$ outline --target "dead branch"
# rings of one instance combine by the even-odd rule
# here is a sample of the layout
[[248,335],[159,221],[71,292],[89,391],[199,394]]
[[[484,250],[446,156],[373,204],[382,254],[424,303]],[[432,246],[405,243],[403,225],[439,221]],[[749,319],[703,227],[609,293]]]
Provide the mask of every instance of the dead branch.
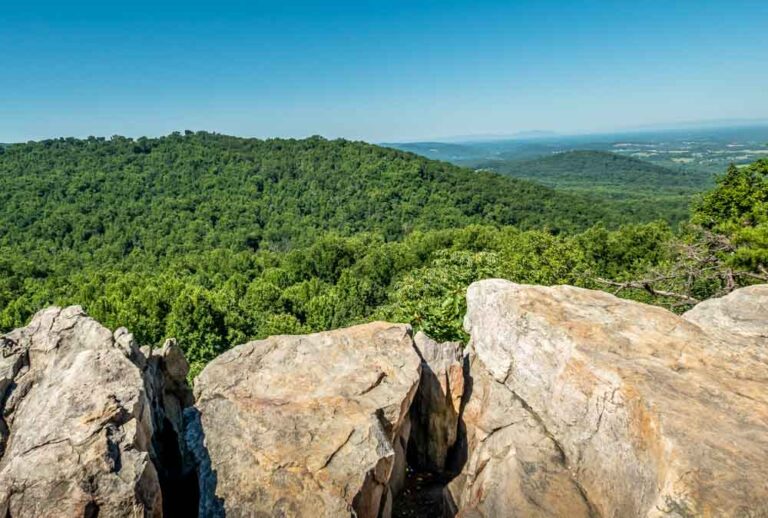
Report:
[[624,289],[641,289],[654,296],[661,296],[679,299],[691,304],[696,304],[700,302],[698,299],[685,294],[662,290],[657,289],[652,286],[653,281],[649,280],[620,282],[612,281],[606,279],[598,278],[596,280],[601,283],[619,288],[616,292],[617,293]]

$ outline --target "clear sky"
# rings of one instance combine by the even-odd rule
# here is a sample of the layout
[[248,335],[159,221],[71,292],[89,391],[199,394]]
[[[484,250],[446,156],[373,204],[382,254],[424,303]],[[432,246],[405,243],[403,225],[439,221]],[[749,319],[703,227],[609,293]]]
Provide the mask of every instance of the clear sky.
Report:
[[0,143],[61,136],[162,135],[178,129],[207,130],[254,137],[319,135],[381,141],[419,139],[472,134],[508,134],[523,130],[596,131],[656,123],[727,118],[768,118],[768,1],[482,1],[250,1],[165,1],[40,1],[0,3]]

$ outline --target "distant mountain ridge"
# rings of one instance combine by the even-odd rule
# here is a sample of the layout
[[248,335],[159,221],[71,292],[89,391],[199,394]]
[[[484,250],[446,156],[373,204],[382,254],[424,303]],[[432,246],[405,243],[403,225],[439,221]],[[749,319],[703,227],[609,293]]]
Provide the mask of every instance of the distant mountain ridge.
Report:
[[483,162],[501,160],[530,160],[572,150],[591,150],[612,152],[636,158],[675,170],[682,169],[720,173],[731,163],[746,165],[767,155],[768,125],[756,123],[752,125],[716,126],[693,126],[685,128],[636,129],[619,132],[575,135],[541,135],[536,137],[512,136],[500,139],[496,137],[487,139],[471,138],[461,141],[412,142],[383,144],[388,147],[411,151],[433,159],[446,160],[459,165],[474,167]]
[[472,158],[479,159],[483,158],[484,154],[471,145],[446,142],[430,141],[425,142],[403,143],[383,143],[380,145],[390,148],[412,153],[436,160],[442,160],[454,163],[465,161]]

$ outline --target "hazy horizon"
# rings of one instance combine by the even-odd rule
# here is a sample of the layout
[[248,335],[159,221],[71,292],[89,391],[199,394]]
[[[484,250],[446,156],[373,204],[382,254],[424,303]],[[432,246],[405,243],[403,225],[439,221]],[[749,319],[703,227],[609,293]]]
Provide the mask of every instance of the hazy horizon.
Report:
[[415,143],[459,143],[486,142],[510,140],[535,140],[558,139],[572,137],[605,137],[649,133],[683,132],[688,130],[705,133],[709,130],[718,131],[742,128],[768,128],[768,118],[758,118],[756,119],[725,119],[651,124],[640,126],[591,131],[586,130],[582,131],[561,132],[541,129],[524,130],[508,133],[486,134],[448,135],[411,139],[370,140],[340,136],[332,136],[320,134],[292,135],[255,135],[235,134],[203,128],[178,128],[156,134],[125,134],[115,133],[109,134],[55,135],[16,141],[10,140],[0,141],[4,144],[14,144],[63,138],[72,138],[85,139],[90,137],[107,138],[117,136],[135,139],[164,137],[173,133],[182,133],[186,131],[200,131],[245,138],[268,139],[272,138],[301,139],[317,136],[329,139],[337,138],[367,142],[380,145]]
[[768,69],[759,65],[768,53],[768,3],[744,1],[612,3],[596,2],[375,2],[221,2],[214,4],[167,2],[158,5],[140,0],[128,8],[93,2],[13,4],[0,13],[0,45],[6,49],[0,81],[0,142],[19,142],[56,137],[97,135],[156,136],[187,129],[254,137],[304,137],[316,134],[373,142],[440,140],[473,135],[508,135],[530,131],[550,131],[562,134],[606,133],[649,126],[724,119],[768,119]]

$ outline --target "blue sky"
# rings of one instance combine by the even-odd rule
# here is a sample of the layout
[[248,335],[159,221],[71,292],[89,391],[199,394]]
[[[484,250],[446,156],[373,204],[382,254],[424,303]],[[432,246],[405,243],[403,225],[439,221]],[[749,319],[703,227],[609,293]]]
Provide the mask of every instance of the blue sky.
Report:
[[648,124],[711,119],[768,118],[768,1],[478,1],[230,2],[137,2],[2,2],[0,10],[0,143],[61,136],[159,135],[186,128],[257,137],[319,135],[379,141],[409,140],[473,134],[507,134],[527,130],[574,132],[612,130]]

